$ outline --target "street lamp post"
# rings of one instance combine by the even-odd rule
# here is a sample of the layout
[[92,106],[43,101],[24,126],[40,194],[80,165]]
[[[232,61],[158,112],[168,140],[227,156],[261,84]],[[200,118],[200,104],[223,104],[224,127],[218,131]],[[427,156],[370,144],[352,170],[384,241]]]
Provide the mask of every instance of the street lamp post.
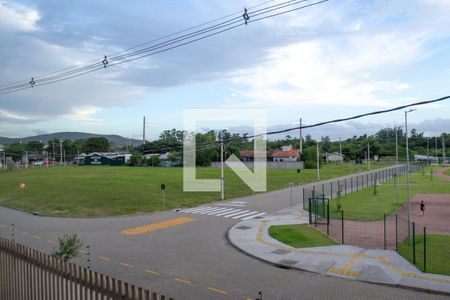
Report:
[[408,111],[405,111],[405,126],[406,146],[406,162],[407,168],[406,172],[407,178],[407,199],[408,219],[408,235],[409,245],[411,245],[411,219],[410,198],[410,170],[409,157],[408,136],[407,118],[407,114],[415,110],[416,109],[412,109]]

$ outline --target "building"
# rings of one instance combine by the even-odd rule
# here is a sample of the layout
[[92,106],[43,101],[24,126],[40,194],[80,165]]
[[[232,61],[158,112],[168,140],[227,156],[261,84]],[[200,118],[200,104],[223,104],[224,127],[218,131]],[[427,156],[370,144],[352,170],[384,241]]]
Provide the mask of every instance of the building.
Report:
[[[254,150],[240,150],[240,159],[244,162],[254,162],[255,152]],[[257,152],[255,153],[259,155],[258,156],[268,157],[266,151],[261,151],[263,152]]]
[[84,159],[79,159],[80,164],[85,165],[101,165],[118,166],[122,166],[126,164],[129,160],[131,158],[131,154],[127,153],[109,152],[95,152],[84,156]]
[[272,150],[271,157],[274,162],[280,162],[297,161],[299,157],[299,149],[292,149],[292,145],[287,145],[289,146],[282,146],[281,149],[276,150]]
[[344,155],[341,154],[337,152],[334,152],[330,153],[326,153],[322,154],[322,155],[327,163],[340,163],[344,161]]
[[414,161],[418,162],[421,161],[425,161],[423,162],[429,161],[427,162],[431,163],[439,164],[439,158],[435,156],[431,156],[415,154],[414,157]]

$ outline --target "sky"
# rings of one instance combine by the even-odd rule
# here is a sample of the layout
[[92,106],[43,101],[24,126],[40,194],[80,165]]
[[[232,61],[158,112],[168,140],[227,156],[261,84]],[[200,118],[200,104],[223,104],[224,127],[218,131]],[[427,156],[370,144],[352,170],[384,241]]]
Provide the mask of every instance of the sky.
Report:
[[[80,131],[104,134],[116,134],[133,138],[142,138],[142,117],[147,116],[147,139],[154,140],[163,129],[182,128],[184,109],[241,108],[262,109],[266,111],[268,130],[298,126],[299,118],[307,125],[450,95],[450,0],[395,0],[389,1],[331,0],[322,4],[249,24],[207,39],[139,60],[54,84],[0,95],[0,136],[17,137],[64,131]],[[0,85],[18,81],[28,81],[33,77],[94,61],[101,61],[104,56],[206,22],[232,14],[242,15],[244,7],[263,7],[283,2],[258,0],[232,1],[228,0],[80,1],[0,1]],[[404,111],[389,113],[303,131],[316,138],[327,135],[336,140],[364,134],[373,134],[379,130],[404,125]],[[419,107],[408,115],[408,126],[430,136],[450,131],[450,100]],[[244,130],[245,124],[232,123],[228,129]],[[289,134],[297,137],[298,131]]]

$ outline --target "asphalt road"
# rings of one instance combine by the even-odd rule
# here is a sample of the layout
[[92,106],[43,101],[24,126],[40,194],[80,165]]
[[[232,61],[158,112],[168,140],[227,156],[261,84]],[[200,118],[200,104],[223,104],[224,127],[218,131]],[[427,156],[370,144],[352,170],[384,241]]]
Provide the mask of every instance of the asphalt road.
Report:
[[[11,209],[0,207],[0,235],[11,238],[11,224],[15,224],[14,229],[16,241],[48,253],[56,248],[57,237],[65,233],[78,233],[85,245],[90,245],[91,265],[92,269],[164,294],[179,299],[240,299],[255,298],[258,291],[262,291],[264,299],[448,299],[448,297],[397,288],[314,274],[300,271],[281,269],[248,256],[230,245],[226,237],[227,230],[247,214],[254,215],[264,212],[270,214],[290,206],[289,189],[210,204],[203,206],[212,208],[193,213],[173,211],[154,215],[107,218],[63,218],[35,216]],[[163,228],[152,232],[129,236],[122,234],[123,230],[179,218],[191,218],[190,222],[167,228]],[[301,199],[300,188],[295,188],[294,193],[294,204],[298,204]],[[75,260],[79,264],[87,266],[87,254],[83,253],[82,257]]]

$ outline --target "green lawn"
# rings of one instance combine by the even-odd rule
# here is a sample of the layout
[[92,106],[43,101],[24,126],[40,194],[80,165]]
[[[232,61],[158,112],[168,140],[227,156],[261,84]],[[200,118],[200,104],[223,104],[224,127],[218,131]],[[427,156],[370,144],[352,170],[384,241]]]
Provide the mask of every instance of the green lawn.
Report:
[[[450,236],[438,235],[427,235],[427,268],[426,272],[438,274],[450,275]],[[416,235],[416,265],[420,270],[424,271],[424,242],[423,235]],[[413,256],[412,247],[408,246],[408,240],[406,239],[399,248],[399,254],[406,258],[408,261],[413,262]]]
[[328,237],[318,230],[311,226],[307,224],[303,224],[299,225],[274,225],[269,228],[269,232],[270,236],[280,241],[281,242],[296,248],[303,248],[324,246],[337,245],[338,243]]
[[448,175],[449,177],[450,175],[450,169],[449,169],[445,171],[444,170],[444,174]]
[[[394,212],[406,203],[406,176],[399,177],[399,200],[397,203],[396,190],[396,185],[394,185],[394,180],[387,181],[381,185],[377,186],[377,194],[374,196],[374,188],[370,187],[341,197],[341,204],[344,211],[344,218],[350,220],[358,220],[365,221],[382,220],[384,212],[388,215]],[[434,176],[432,180],[428,168],[425,172],[413,173],[410,177],[411,182],[410,187],[410,196],[411,198],[418,194],[439,194],[450,193],[450,182]],[[336,198],[330,201],[330,218],[341,218],[341,212],[336,209]]]
[[[172,209],[180,207],[190,207],[219,200],[219,192],[183,192],[182,168],[136,167],[123,167],[91,166],[75,167],[63,167],[37,168],[0,172],[0,205],[11,207],[30,212],[35,212],[47,215],[72,216],[96,216],[119,215],[154,212],[163,210],[162,197],[160,190],[160,186],[163,182],[166,186],[165,198],[166,202],[166,209]],[[299,175],[296,170],[274,169],[269,169],[267,176],[267,187],[269,191],[288,187],[288,182],[292,182],[296,185],[316,181],[316,170],[302,170]],[[225,198],[229,199],[252,194],[251,190],[230,169],[225,169]],[[327,179],[355,173],[355,165],[349,163],[343,165],[324,165],[321,169],[321,179]],[[197,178],[219,179],[220,170],[215,168],[197,168]],[[19,185],[23,182],[27,185],[25,189],[20,189]]]

